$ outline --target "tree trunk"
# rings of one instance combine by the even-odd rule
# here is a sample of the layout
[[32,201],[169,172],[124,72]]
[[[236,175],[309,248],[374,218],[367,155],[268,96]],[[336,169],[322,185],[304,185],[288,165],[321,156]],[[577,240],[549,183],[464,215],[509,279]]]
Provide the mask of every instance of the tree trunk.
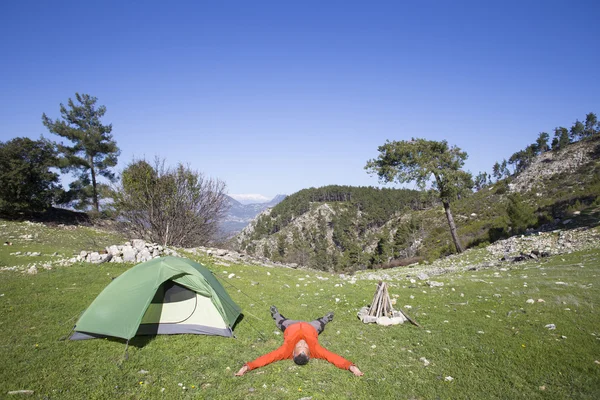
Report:
[[93,191],[92,195],[93,197],[93,205],[97,214],[99,211],[99,202],[98,198],[97,187],[95,169],[93,163],[93,157],[89,157],[89,160],[91,172]]
[[445,211],[450,229],[451,235],[457,251],[458,253],[462,253],[464,250],[461,244],[456,231],[456,228],[451,211],[449,202],[445,201],[442,201]]

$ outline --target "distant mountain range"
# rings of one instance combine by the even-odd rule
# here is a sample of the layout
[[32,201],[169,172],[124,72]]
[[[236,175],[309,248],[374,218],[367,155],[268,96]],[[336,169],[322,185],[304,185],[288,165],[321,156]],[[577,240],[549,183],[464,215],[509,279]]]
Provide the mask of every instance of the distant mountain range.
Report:
[[271,201],[264,203],[243,204],[229,196],[227,196],[230,207],[220,226],[221,231],[224,236],[230,237],[241,231],[244,228],[259,214],[266,209],[273,207],[285,199],[288,195],[277,194]]

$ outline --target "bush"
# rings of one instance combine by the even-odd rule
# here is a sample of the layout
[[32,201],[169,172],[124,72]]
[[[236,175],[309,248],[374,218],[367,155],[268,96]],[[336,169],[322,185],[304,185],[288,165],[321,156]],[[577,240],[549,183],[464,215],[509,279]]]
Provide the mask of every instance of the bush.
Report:
[[165,245],[184,246],[206,245],[217,235],[219,221],[223,218],[228,204],[225,192],[225,183],[219,180],[207,179],[203,175],[180,164],[175,168],[167,168],[164,161],[156,160],[154,166],[143,160],[132,162],[123,172],[120,186],[114,193],[114,206],[119,216],[125,220],[133,232],[145,239]]
[[536,224],[537,220],[533,208],[524,201],[519,193],[514,193],[509,196],[509,202],[507,206],[507,213],[510,221],[510,225],[512,229],[512,233],[515,234],[524,233],[526,229]]

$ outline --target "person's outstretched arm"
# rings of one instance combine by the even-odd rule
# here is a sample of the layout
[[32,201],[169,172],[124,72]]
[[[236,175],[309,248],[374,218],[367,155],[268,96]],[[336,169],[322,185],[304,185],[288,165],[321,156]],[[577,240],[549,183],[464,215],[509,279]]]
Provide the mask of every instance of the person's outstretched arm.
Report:
[[249,370],[247,365],[244,365],[236,374],[235,372],[235,376],[241,376],[243,375]]
[[352,363],[341,356],[330,351],[326,349],[319,344],[317,344],[314,348],[312,353],[313,357],[323,359],[333,364],[340,369],[344,369],[348,370],[358,377],[364,375],[357,366]]
[[264,366],[273,362],[281,360],[287,358],[291,356],[293,347],[285,343],[277,349],[258,358],[252,361],[245,364],[234,376],[240,376],[244,375],[247,371],[255,369]]
[[354,365],[353,365],[349,367],[349,371],[350,371],[356,376],[363,376],[364,374],[364,373],[360,371],[358,367]]

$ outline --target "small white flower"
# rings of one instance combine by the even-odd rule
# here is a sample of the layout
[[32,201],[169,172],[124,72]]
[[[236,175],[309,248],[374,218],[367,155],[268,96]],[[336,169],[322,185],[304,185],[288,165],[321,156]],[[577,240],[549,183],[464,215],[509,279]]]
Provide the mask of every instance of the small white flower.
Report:
[[450,376],[446,376],[444,379],[445,381],[450,382],[454,380],[454,378]]

